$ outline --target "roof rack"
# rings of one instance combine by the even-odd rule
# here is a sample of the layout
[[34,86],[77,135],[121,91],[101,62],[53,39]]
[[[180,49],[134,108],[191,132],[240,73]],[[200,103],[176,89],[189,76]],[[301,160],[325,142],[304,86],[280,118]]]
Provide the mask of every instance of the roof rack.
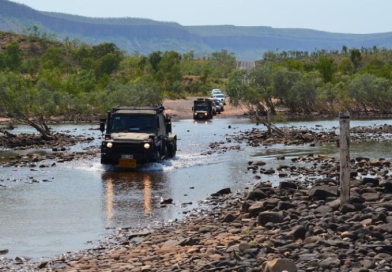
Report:
[[204,101],[208,101],[211,99],[209,98],[197,98],[196,102],[197,101],[204,102]]
[[165,109],[165,107],[161,105],[162,106],[148,107],[141,107],[123,106],[117,106],[112,109],[112,111],[113,113],[118,111],[121,110],[153,110],[159,113],[163,112]]

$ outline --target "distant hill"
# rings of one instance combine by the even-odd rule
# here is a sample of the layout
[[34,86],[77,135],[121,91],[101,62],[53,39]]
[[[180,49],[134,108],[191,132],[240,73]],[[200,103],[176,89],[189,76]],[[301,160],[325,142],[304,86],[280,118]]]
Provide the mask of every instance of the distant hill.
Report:
[[66,37],[79,39],[89,43],[100,43],[105,41],[114,42],[120,47],[128,52],[139,52],[145,54],[158,50],[175,50],[181,52],[193,50],[198,54],[204,54],[225,49],[235,53],[238,60],[255,60],[260,59],[265,51],[272,50],[304,50],[311,51],[317,49],[341,49],[343,45],[350,47],[371,47],[375,46],[391,48],[392,44],[392,33],[370,34],[365,35],[332,33],[307,29],[277,29],[269,27],[244,27],[227,25],[219,26],[183,26],[174,22],[160,22],[148,19],[134,18],[93,18],[57,13],[43,12],[35,10],[25,5],[19,4],[6,0],[0,0],[0,30],[21,33],[25,28],[37,25],[41,31],[56,33],[58,38],[62,39]]

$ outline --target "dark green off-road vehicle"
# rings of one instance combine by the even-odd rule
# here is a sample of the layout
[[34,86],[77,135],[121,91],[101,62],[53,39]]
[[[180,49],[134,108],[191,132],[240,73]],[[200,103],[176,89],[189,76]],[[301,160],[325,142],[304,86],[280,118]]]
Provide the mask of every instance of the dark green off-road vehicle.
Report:
[[101,147],[101,163],[105,165],[116,165],[122,168],[137,168],[138,165],[151,162],[159,162],[162,160],[175,157],[177,149],[177,136],[172,133],[172,125],[170,117],[164,113],[165,108],[162,106],[157,107],[116,107],[109,111],[106,119],[101,119],[100,129],[105,135]]

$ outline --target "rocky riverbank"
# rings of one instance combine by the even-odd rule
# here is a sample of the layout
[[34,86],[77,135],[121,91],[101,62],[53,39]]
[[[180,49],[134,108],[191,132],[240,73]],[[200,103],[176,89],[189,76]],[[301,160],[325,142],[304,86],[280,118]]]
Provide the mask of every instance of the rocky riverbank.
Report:
[[[339,160],[331,157],[310,155],[293,158],[290,164],[277,166],[273,172],[267,173],[266,163],[261,161],[249,162],[248,171],[254,172],[254,180],[260,180],[262,175],[280,175],[280,183],[275,186],[266,180],[257,182],[249,192],[233,192],[228,188],[211,195],[208,201],[211,209],[204,214],[194,213],[183,222],[176,222],[152,232],[136,232],[130,229],[122,229],[106,243],[102,244],[96,248],[75,253],[66,254],[50,261],[30,266],[32,271],[189,271],[229,271],[260,272],[351,271],[355,272],[392,271],[392,178],[389,174],[392,169],[390,162],[384,159],[373,160],[362,157],[351,160],[351,203],[341,206],[339,200],[338,177]],[[16,264],[3,265],[4,271],[20,270],[29,266],[23,263],[23,259],[18,259]]]

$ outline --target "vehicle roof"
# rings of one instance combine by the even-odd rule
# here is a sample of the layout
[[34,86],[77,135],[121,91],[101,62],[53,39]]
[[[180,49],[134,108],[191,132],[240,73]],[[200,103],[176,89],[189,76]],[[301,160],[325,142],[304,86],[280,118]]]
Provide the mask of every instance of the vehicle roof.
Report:
[[115,114],[138,114],[153,115],[157,115],[157,112],[154,110],[143,110],[137,109],[139,110],[119,110],[114,113]]

